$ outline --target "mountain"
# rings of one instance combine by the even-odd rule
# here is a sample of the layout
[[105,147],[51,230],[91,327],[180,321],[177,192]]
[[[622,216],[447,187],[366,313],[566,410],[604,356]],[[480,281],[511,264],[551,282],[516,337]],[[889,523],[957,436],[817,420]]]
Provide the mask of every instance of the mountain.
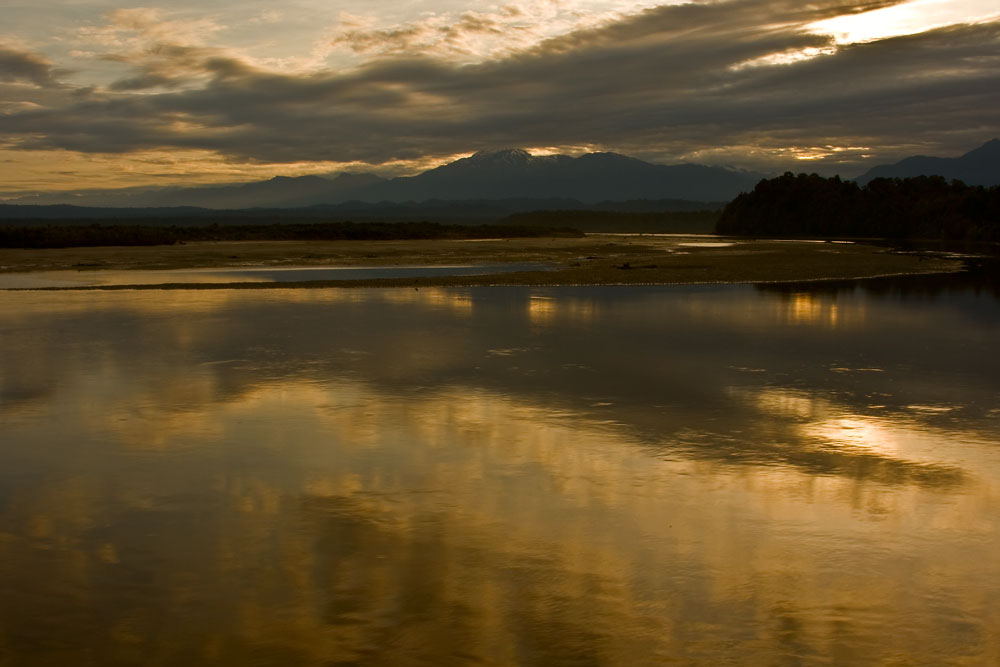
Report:
[[347,197],[356,189],[378,183],[385,180],[373,174],[353,174],[345,173],[331,179],[315,176],[290,177],[276,176],[267,181],[236,185],[192,189],[188,188],[161,192],[149,199],[149,206],[192,206],[216,209],[254,208],[259,207],[278,208],[307,206],[326,203]]
[[411,177],[400,177],[387,180],[371,174],[341,174],[334,179],[316,176],[276,177],[262,182],[191,188],[138,188],[46,194],[7,200],[7,204],[34,205],[68,204],[93,207],[167,207],[190,206],[214,209],[285,208],[344,203],[354,201],[367,203],[525,199],[567,199],[589,204],[606,201],[681,199],[714,202],[727,201],[743,191],[749,191],[764,175],[729,169],[688,164],[670,166],[656,165],[615,153],[589,153],[576,158],[564,155],[534,156],[519,148],[489,152],[481,152]]
[[873,179],[881,177],[892,178],[903,178],[924,175],[939,175],[948,180],[959,180],[968,185],[978,185],[987,186],[1000,185],[1000,139],[993,139],[958,158],[946,158],[922,156],[909,157],[895,164],[876,166],[855,179],[859,184],[864,185]]
[[215,209],[235,209],[261,207],[272,208],[299,207],[345,200],[354,190],[383,181],[381,177],[371,174],[343,173],[332,179],[312,175],[297,177],[276,176],[266,181],[249,183],[194,187],[132,188],[113,190],[95,190],[66,193],[49,193],[18,198],[7,202],[11,204],[46,206],[65,204],[84,207],[118,207],[141,208],[192,207]]
[[576,158],[564,155],[533,156],[519,148],[491,152],[481,152],[412,177],[401,177],[359,189],[353,194],[361,201],[420,201],[435,199],[565,198],[590,203],[608,200],[661,199],[680,199],[710,201],[726,201],[743,191],[751,190],[763,175],[747,172],[689,164],[670,166],[656,165],[615,153],[589,153]]

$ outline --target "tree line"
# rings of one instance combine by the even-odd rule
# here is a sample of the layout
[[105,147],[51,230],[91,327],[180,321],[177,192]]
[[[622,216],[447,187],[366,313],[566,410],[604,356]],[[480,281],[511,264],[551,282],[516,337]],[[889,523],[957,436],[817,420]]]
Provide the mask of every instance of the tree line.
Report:
[[716,225],[717,234],[788,237],[875,237],[897,239],[935,239],[977,241],[1000,241],[1000,187],[969,186],[959,181],[948,181],[939,176],[922,176],[910,178],[876,178],[863,187],[852,181],[788,172],[779,177],[760,181],[752,192],[739,195],[725,207]]
[[514,225],[567,227],[587,232],[675,233],[711,233],[719,216],[718,210],[661,211],[640,211],[558,210],[545,210],[513,213],[503,220],[504,224]]
[[54,248],[100,246],[133,246],[170,245],[188,242],[219,241],[285,241],[466,239],[546,237],[558,236],[577,237],[583,234],[575,229],[513,225],[451,225],[428,222],[386,223],[364,222],[304,223],[229,225],[210,224],[194,226],[171,224],[153,224],[121,221],[95,222],[87,220],[72,224],[62,221],[58,224],[0,225],[0,248]]

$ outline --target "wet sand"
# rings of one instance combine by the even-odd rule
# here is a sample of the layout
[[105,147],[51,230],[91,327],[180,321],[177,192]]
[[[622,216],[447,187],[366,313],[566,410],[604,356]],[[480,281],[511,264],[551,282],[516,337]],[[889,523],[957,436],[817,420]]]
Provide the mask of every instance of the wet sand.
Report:
[[[418,265],[427,266],[540,262],[551,264],[552,270],[474,276],[432,277],[325,281],[302,283],[234,283],[228,286],[239,288],[397,286],[558,285],[677,284],[694,283],[795,281],[858,278],[901,274],[951,272],[963,269],[959,259],[923,254],[900,253],[884,247],[862,244],[685,237],[602,235],[595,234],[580,238],[486,240],[352,241],[306,242],[288,241],[206,242],[171,246],[46,249],[0,249],[0,273],[63,270],[109,270],[232,267],[324,266],[332,267]],[[176,284],[176,288],[220,287],[220,285]]]

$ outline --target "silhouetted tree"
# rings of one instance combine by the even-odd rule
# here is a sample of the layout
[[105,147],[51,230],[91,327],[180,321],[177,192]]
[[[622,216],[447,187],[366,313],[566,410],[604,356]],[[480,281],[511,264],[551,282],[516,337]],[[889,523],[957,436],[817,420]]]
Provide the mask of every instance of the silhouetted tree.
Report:
[[716,226],[717,233],[755,236],[856,237],[915,238],[986,241],[1000,241],[1000,187],[970,187],[959,181],[949,182],[938,176],[921,176],[913,178],[877,178],[861,189],[852,181],[788,172],[777,178],[761,180],[752,192],[742,194],[726,206]]

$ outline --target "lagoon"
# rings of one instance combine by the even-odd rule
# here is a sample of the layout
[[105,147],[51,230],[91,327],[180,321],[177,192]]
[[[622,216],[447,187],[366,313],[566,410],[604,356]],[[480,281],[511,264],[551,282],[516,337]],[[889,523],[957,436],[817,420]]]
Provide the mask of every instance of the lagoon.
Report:
[[540,664],[991,664],[1000,660],[1000,306],[996,293],[951,275],[848,283],[632,287],[0,292],[0,664],[234,664],[279,665]]

